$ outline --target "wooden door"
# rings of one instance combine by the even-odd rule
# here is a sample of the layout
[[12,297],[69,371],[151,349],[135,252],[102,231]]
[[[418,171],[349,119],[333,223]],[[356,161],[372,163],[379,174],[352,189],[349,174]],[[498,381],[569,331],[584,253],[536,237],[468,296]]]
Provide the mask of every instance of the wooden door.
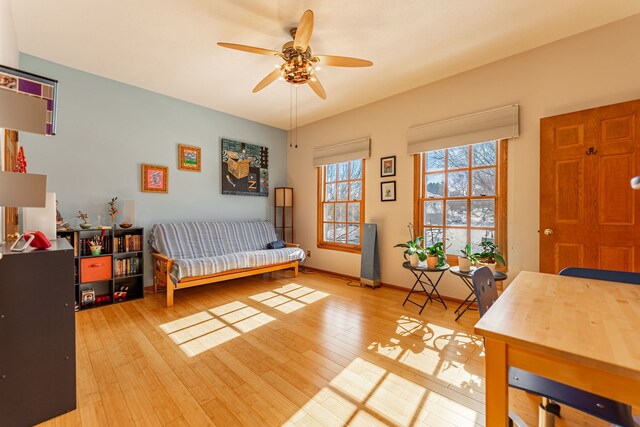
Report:
[[636,100],[542,119],[540,129],[541,134],[540,197],[540,272],[557,273],[563,268],[572,266],[629,271],[640,271],[640,253],[635,246],[640,244],[640,220],[638,216],[640,205],[640,191],[634,192],[630,186],[630,178],[640,174],[640,100]]

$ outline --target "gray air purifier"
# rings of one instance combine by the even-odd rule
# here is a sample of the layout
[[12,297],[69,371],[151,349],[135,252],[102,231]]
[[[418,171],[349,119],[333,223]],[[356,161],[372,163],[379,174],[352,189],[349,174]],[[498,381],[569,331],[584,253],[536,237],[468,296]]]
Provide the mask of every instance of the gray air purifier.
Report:
[[365,222],[362,235],[361,264],[361,268],[360,279],[361,285],[369,286],[375,288],[380,286],[380,266],[378,253],[377,230],[377,224],[366,224]]

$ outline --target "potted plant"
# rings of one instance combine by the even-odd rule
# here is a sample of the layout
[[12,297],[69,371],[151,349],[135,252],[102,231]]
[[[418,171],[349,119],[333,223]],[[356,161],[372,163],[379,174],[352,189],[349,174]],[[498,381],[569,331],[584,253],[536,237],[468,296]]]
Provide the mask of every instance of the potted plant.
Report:
[[98,235],[94,235],[90,240],[89,243],[90,247],[91,255],[100,255],[102,247],[102,237]]
[[476,259],[479,266],[485,266],[490,267],[491,271],[495,271],[496,264],[506,265],[505,261],[500,253],[497,245],[490,241],[483,241],[480,243],[481,251],[473,254]]
[[414,240],[410,240],[404,243],[400,243],[395,245],[394,247],[400,247],[406,249],[403,253],[405,259],[409,261],[410,265],[414,267],[417,266],[421,262],[427,261],[427,255],[423,246],[424,237],[419,236]]
[[458,263],[460,272],[469,272],[471,269],[471,264],[477,262],[475,255],[471,253],[471,248],[470,244],[466,244],[465,249],[461,250],[462,256],[458,256]]
[[108,213],[111,218],[112,225],[115,230],[116,220],[116,216],[120,211],[117,209],[116,204],[118,197],[114,197],[107,203],[109,207],[108,212]]
[[77,218],[79,218],[83,220],[83,222],[79,224],[81,228],[86,229],[87,229],[91,228],[92,224],[88,223],[87,218],[88,220],[88,216],[87,214],[82,212],[83,211],[78,211],[78,214]]
[[425,249],[428,255],[427,259],[427,263],[428,267],[432,269],[438,267],[444,266],[446,259],[443,242],[438,242],[433,245]]

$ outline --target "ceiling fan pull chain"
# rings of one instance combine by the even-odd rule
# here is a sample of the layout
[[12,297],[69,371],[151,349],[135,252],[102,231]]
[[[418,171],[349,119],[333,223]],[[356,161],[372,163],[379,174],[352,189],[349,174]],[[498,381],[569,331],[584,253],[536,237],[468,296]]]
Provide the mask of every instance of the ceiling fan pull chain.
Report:
[[288,134],[289,138],[289,147],[293,147],[293,137],[292,133],[293,129],[293,86],[291,86],[290,89],[290,129]]

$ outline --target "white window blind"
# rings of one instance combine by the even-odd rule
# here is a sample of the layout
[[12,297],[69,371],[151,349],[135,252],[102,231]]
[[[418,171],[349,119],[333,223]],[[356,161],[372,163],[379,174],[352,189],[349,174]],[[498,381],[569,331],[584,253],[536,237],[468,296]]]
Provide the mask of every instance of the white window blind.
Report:
[[519,136],[518,104],[503,107],[431,123],[409,128],[407,148],[408,154],[412,154],[494,140],[513,138]]
[[341,143],[323,147],[315,148],[313,154],[313,164],[316,168],[324,165],[362,159],[366,159],[370,158],[370,139],[367,138]]

